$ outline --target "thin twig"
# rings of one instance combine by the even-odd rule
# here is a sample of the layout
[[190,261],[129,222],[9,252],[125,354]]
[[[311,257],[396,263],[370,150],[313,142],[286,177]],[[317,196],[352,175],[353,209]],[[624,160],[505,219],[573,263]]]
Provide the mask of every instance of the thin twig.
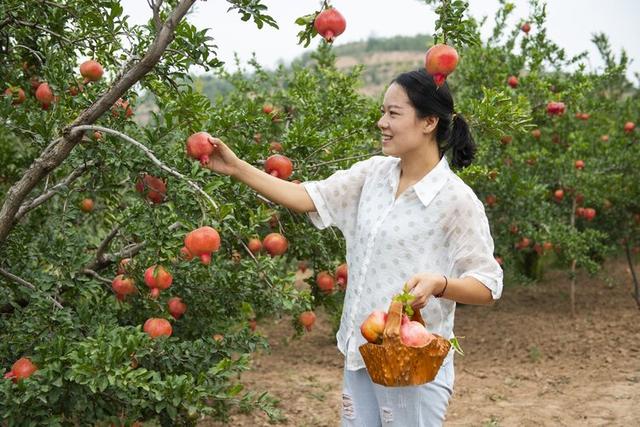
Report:
[[323,162],[307,166],[307,169],[312,169],[320,167],[325,165],[337,163],[348,160],[360,159],[362,158],[369,157],[373,154],[369,153],[366,153],[361,155],[338,159],[330,161]]
[[67,187],[88,169],[96,164],[96,161],[91,161],[80,166],[62,181],[54,186],[49,190],[37,197],[24,203],[20,208],[15,216],[14,221],[19,221],[26,213],[47,201],[62,189]]
[[[1,268],[0,269],[0,274],[6,278],[14,282],[30,289],[37,292],[39,290],[34,285],[19,277]],[[46,297],[51,300],[57,308],[63,309],[63,306],[56,299],[49,295]]]
[[37,59],[40,63],[40,67],[44,67],[44,63],[40,55],[40,53],[34,50],[27,46],[20,44],[15,44],[14,47],[21,47],[31,52]]
[[81,125],[72,128],[75,133],[75,131],[92,130],[96,130],[117,136],[134,145],[145,153],[150,160],[157,166],[164,171],[186,182],[206,199],[207,199],[214,209],[218,210],[218,205],[202,188],[185,176],[175,170],[170,168],[160,161],[149,148],[125,134],[118,131],[100,126],[90,125]]
[[45,32],[55,36],[64,41],[70,44],[73,44],[73,41],[65,37],[38,24],[20,20],[15,20],[14,18],[13,22],[26,26],[38,29]]
[[111,285],[112,281],[99,275],[98,273],[90,269],[84,269],[81,271],[85,274],[93,277],[99,281],[103,282],[103,283]]

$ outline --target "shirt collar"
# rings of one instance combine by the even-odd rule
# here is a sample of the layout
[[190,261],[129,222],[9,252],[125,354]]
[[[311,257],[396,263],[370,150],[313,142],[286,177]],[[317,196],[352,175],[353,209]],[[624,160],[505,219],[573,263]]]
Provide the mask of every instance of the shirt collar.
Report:
[[[443,156],[436,166],[430,171],[419,181],[412,186],[418,197],[425,207],[429,204],[440,191],[447,181],[451,172],[446,156]],[[389,182],[393,191],[397,189],[400,175],[400,158],[395,158],[392,175],[391,173]]]

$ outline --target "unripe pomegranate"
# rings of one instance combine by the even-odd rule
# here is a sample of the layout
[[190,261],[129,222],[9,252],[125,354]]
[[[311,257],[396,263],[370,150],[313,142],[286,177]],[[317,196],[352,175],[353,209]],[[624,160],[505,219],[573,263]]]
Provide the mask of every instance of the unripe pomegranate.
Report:
[[512,75],[511,77],[510,75],[507,81],[507,82],[510,87],[515,88],[518,86],[519,82],[517,78],[517,77]]
[[629,121],[625,123],[624,128],[624,132],[626,133],[630,133],[634,131],[635,127],[635,123],[630,121]]
[[273,142],[270,142],[269,150],[272,152],[282,152],[283,150],[282,144],[281,143],[276,141],[271,141]]
[[84,198],[80,203],[80,210],[86,213],[92,212],[94,208],[94,202],[93,200],[89,198]]
[[81,75],[85,78],[85,83],[89,81],[96,81],[100,80],[104,72],[103,68],[100,63],[94,60],[89,60],[84,62],[80,66],[80,71]]
[[9,96],[12,97],[12,105],[18,105],[22,103],[26,100],[26,96],[25,93],[23,89],[18,87],[9,87],[4,91],[5,96]]
[[375,310],[367,317],[361,325],[360,329],[363,336],[369,343],[379,344],[382,342],[383,334],[388,315],[386,312],[379,310]]
[[329,294],[334,290],[335,281],[333,277],[328,271],[323,271],[317,274],[316,283],[320,291],[325,294]]
[[170,313],[176,320],[180,318],[185,313],[187,309],[187,305],[183,302],[180,297],[173,297],[168,300],[167,306]]
[[29,358],[22,357],[13,364],[11,369],[9,373],[5,374],[5,378],[10,378],[15,383],[21,379],[25,379],[29,377],[39,369]]
[[135,294],[136,290],[134,279],[126,277],[122,274],[120,274],[113,279],[112,284],[112,290],[117,294],[115,295],[120,296],[124,299],[128,295]]
[[213,145],[209,142],[209,138],[212,136],[206,132],[198,132],[188,137],[186,145],[187,153],[189,157],[200,160],[200,162],[203,166],[207,164],[209,160],[209,155],[214,151]]
[[526,22],[522,24],[521,29],[525,34],[528,34],[531,28],[531,25],[527,22]]
[[145,284],[151,289],[156,288],[160,290],[164,290],[170,287],[172,283],[173,279],[171,273],[166,270],[163,266],[159,265],[154,265],[146,269],[144,276]]
[[130,258],[125,258],[121,259],[118,265],[117,274],[121,275],[126,273],[127,271],[127,265],[133,260]]
[[411,321],[400,326],[400,335],[402,343],[406,346],[411,347],[423,347],[429,344],[435,337],[434,335],[430,334],[420,322],[415,321]]
[[150,318],[145,321],[143,327],[143,331],[148,334],[152,338],[156,338],[160,336],[172,336],[172,327],[169,321],[165,319],[161,318]]
[[166,181],[154,176],[145,173],[139,176],[135,187],[137,192],[143,195],[145,199],[152,203],[157,204],[165,202],[167,186]]
[[220,247],[220,237],[218,233],[213,227],[205,226],[192,231],[185,236],[184,242],[187,249],[193,256],[198,256],[203,264],[208,265],[211,260],[211,253],[217,251]]
[[348,267],[346,263],[342,263],[344,264],[339,265],[336,270],[335,273],[336,281],[338,285],[341,290],[345,290],[347,286],[348,278]]
[[284,254],[288,248],[288,242],[286,238],[282,234],[278,233],[270,233],[264,238],[262,243],[265,251],[269,253],[272,257]]
[[283,155],[277,154],[269,157],[265,162],[264,167],[266,172],[276,177],[283,179],[287,179],[292,173],[293,169],[293,165],[290,159]]
[[585,163],[583,160],[576,160],[574,165],[577,170],[581,170],[584,169]]
[[113,106],[112,109],[112,116],[116,118],[120,118],[123,113],[124,113],[125,118],[129,118],[133,115],[133,111],[130,105],[129,106],[129,101],[126,101],[121,98],[119,98]]
[[262,242],[257,238],[251,238],[248,243],[247,245],[250,251],[255,255],[256,255],[261,251],[262,247]]
[[541,130],[539,129],[535,129],[531,131],[531,133],[532,137],[536,139],[540,139],[541,135]]
[[41,83],[38,87],[35,93],[36,99],[43,105],[50,105],[54,100],[54,95],[48,84],[49,83]]
[[425,67],[428,73],[433,76],[435,84],[439,87],[443,85],[448,75],[455,70],[458,62],[458,53],[453,47],[443,44],[436,44],[427,51],[425,59]]
[[552,101],[548,103],[546,108],[549,115],[563,115],[565,111],[565,104],[562,102],[558,102]]
[[306,330],[307,331],[311,331],[313,324],[315,323],[316,317],[315,313],[312,311],[305,311],[299,315],[299,322],[303,325]]
[[333,7],[329,7],[320,13],[319,13],[315,19],[314,23],[314,27],[319,34],[329,43],[332,43],[336,37],[342,34],[346,28],[346,22],[343,16]]

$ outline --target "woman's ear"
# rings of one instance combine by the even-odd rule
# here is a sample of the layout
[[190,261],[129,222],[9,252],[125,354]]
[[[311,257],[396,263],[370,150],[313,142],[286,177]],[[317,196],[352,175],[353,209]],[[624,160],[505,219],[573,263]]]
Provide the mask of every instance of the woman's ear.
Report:
[[439,120],[440,119],[436,116],[428,116],[423,119],[423,133],[425,134],[429,134],[433,132],[437,127]]

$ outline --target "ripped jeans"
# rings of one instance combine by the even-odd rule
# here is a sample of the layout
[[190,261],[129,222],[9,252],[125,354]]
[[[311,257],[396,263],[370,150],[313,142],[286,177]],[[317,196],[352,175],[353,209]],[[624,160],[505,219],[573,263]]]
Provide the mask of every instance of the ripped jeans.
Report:
[[434,380],[420,386],[386,387],[372,382],[366,368],[354,371],[344,370],[342,416],[342,427],[377,427],[381,426],[416,427],[423,427],[442,426],[446,413],[450,398],[453,392],[454,374],[453,356],[445,360]]

